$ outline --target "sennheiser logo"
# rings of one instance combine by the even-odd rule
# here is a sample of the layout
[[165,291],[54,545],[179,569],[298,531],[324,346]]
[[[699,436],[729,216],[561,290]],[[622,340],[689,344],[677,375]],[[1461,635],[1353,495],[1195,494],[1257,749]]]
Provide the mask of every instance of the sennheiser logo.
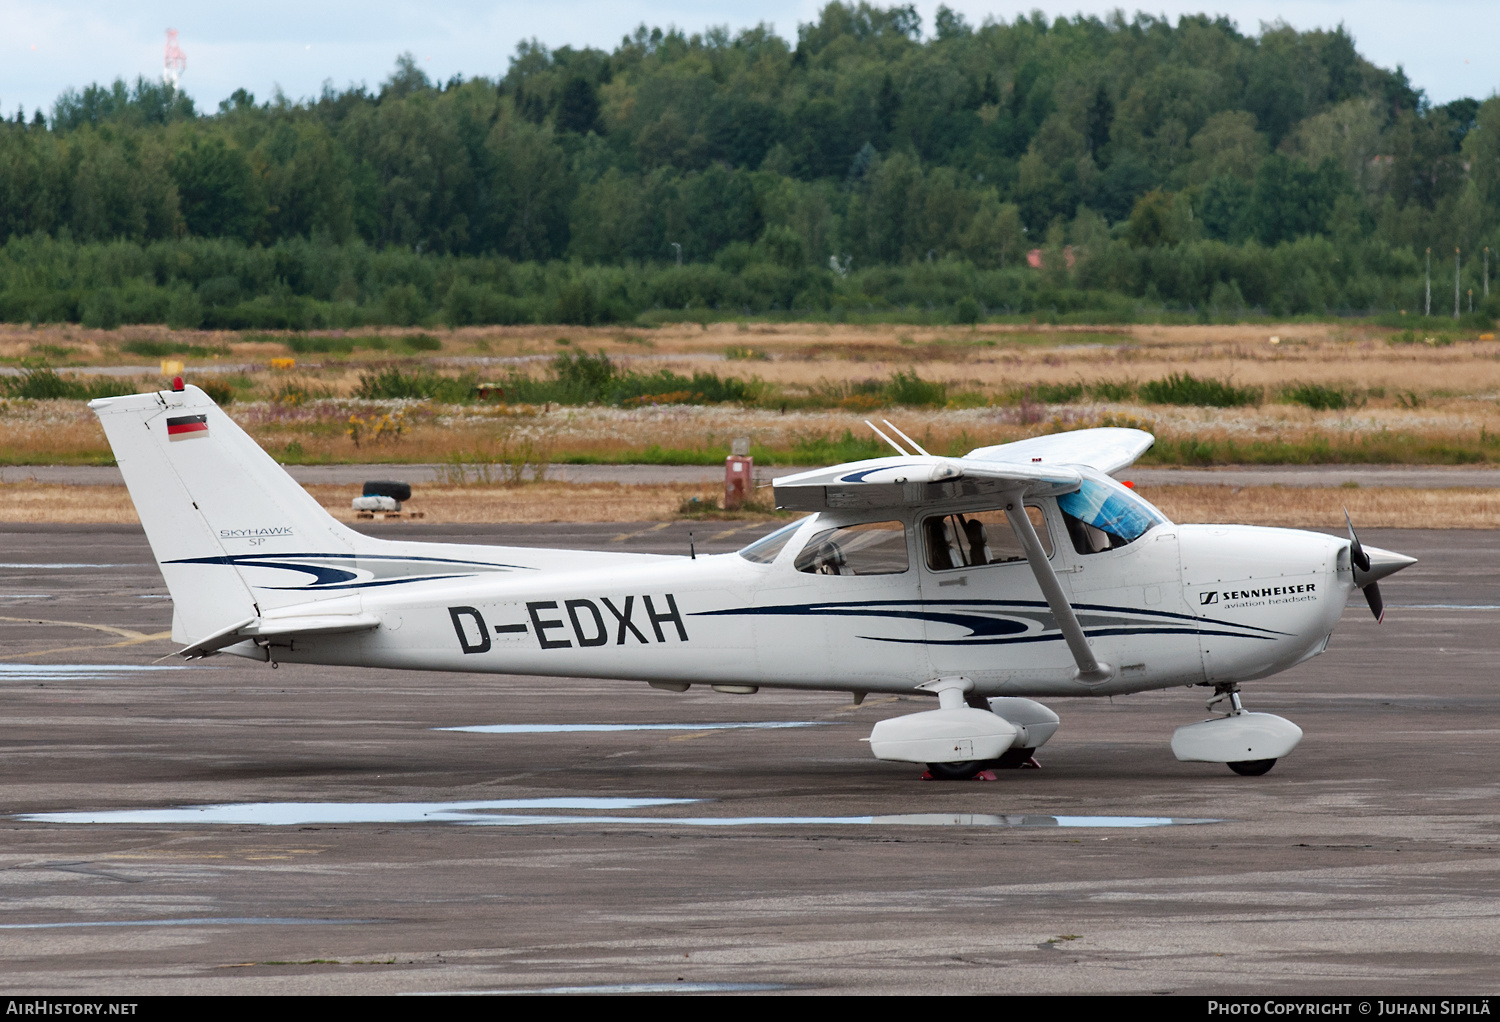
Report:
[[1200,593],[1200,605],[1209,605],[1219,603],[1219,592],[1215,591]]

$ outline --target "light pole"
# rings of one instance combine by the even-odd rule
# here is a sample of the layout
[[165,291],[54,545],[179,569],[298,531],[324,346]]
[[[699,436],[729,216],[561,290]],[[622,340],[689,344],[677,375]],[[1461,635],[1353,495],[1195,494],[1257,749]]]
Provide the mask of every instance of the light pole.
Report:
[[682,247],[680,243],[672,242],[669,245],[674,248],[675,252],[676,264],[679,268],[682,264]]
[[1483,292],[1483,296],[1487,298],[1489,294],[1488,285],[1488,263],[1489,247],[1485,246],[1483,251],[1484,255]]
[[1455,287],[1454,296],[1455,300],[1454,309],[1454,318],[1458,319],[1460,315],[1460,250],[1457,246],[1455,249]]
[[1426,248],[1426,285],[1424,311],[1424,316],[1430,316],[1431,296],[1431,247]]

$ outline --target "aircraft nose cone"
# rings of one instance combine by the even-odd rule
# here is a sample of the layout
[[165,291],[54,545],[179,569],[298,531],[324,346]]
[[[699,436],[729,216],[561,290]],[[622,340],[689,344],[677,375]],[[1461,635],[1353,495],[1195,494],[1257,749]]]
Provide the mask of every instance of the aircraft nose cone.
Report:
[[1371,562],[1368,571],[1355,568],[1356,584],[1361,587],[1395,573],[1417,562],[1417,558],[1370,546],[1364,546],[1363,550]]

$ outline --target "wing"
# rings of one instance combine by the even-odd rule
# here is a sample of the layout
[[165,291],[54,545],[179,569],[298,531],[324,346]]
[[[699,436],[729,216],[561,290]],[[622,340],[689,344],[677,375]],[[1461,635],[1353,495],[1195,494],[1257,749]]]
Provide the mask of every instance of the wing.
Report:
[[777,508],[800,510],[871,508],[923,504],[960,497],[1007,493],[1035,496],[1057,495],[1077,490],[1082,478],[1075,465],[1110,473],[1128,466],[1154,443],[1154,435],[1138,429],[1095,428],[1055,434],[973,450],[961,459],[922,455],[878,458],[800,473],[774,481]]
[[1018,463],[1030,465],[1084,465],[1105,473],[1115,472],[1131,464],[1155,443],[1152,433],[1136,429],[1107,427],[1063,432],[974,450],[963,457],[963,462],[976,461],[1010,464]]
[[783,477],[773,483],[778,509],[810,510],[868,508],[925,504],[959,497],[1006,493],[1043,496],[1071,492],[1081,484],[1080,472],[1067,466],[1011,462],[992,462],[931,456],[898,456],[865,460]]
[[[774,481],[778,508],[813,510],[921,505],[954,498],[992,494],[1014,497],[1059,495],[1079,489],[1084,478],[1080,468],[1108,471],[1127,465],[1155,440],[1148,432],[1123,429],[1092,429],[979,449],[961,459],[927,456],[879,458],[796,474]],[[1116,678],[1116,668],[1095,658],[1081,625],[1027,516],[1017,500],[1006,507],[1006,514],[1025,550],[1028,563],[1076,663],[1075,679],[1090,685]]]

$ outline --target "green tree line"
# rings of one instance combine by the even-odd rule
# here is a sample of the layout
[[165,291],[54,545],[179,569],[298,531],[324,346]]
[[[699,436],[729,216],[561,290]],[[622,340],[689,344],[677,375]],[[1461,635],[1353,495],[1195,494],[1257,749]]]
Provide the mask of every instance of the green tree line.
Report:
[[1363,59],[1346,33],[1271,27],[1249,36],[1224,18],[1025,17],[975,26],[943,7],[927,32],[912,6],[883,7],[833,2],[788,41],[764,26],[738,33],[638,30],[610,51],[522,44],[503,75],[432,82],[408,54],[377,90],[355,85],[300,101],[238,92],[208,113],[174,88],[142,80],[64,92],[49,115],[17,113],[0,132],[0,315],[9,320],[172,321],[181,325],[311,326],[385,322],[603,321],[695,307],[733,313],[938,310],[961,319],[1000,312],[1127,315],[1141,303],[1199,311],[1344,312],[1417,308],[1428,248],[1437,253],[1435,291],[1451,293],[1453,249],[1462,249],[1459,286],[1484,298],[1482,249],[1500,239],[1500,98],[1433,105],[1404,76]]

